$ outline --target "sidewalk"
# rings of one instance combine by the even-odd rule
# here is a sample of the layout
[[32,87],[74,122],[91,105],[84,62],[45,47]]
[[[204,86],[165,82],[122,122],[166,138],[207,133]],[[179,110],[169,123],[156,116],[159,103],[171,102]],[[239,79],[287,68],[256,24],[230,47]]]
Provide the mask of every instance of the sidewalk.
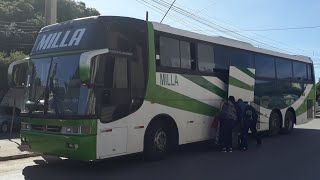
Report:
[[31,157],[38,156],[38,154],[22,151],[19,150],[19,145],[20,147],[21,142],[19,138],[14,139],[8,140],[10,139],[4,139],[0,140],[0,161],[5,161],[17,159]]

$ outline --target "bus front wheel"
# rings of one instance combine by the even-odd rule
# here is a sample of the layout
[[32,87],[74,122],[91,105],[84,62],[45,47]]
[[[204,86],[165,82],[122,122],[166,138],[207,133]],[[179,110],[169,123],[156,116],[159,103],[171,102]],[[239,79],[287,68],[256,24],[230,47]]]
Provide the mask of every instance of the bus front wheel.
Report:
[[163,159],[166,155],[168,151],[169,147],[169,132],[167,127],[160,121],[155,121],[149,126],[145,135],[144,151],[144,155],[147,160],[158,160]]
[[281,120],[279,114],[277,112],[273,111],[270,116],[269,121],[269,136],[274,136],[280,133],[281,127]]

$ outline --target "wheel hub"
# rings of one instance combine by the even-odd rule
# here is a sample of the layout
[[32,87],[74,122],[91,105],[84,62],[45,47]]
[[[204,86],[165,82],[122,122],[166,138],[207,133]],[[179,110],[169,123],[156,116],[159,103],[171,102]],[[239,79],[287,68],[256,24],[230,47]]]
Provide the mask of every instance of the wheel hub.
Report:
[[159,149],[160,151],[164,151],[166,149],[167,143],[167,137],[166,133],[162,130],[161,129],[157,131],[155,135],[154,142],[154,143],[158,150]]

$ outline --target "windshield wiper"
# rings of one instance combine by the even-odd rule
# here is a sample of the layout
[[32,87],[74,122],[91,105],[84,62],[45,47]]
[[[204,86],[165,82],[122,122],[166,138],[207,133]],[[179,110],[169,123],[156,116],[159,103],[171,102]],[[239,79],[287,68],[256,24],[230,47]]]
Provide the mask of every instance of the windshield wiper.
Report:
[[44,96],[47,90],[46,89],[48,88],[46,88],[39,97],[36,101],[32,106],[31,110],[29,110],[29,114],[33,114],[32,113],[35,109],[36,107]]

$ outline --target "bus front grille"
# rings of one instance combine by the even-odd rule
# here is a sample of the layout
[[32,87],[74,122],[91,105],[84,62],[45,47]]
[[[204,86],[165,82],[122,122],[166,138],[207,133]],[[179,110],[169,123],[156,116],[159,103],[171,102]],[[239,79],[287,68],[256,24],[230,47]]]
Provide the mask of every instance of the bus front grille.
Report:
[[40,125],[31,125],[32,130],[37,131],[48,132],[52,132],[59,133],[61,131],[61,127],[60,126],[56,126]]

